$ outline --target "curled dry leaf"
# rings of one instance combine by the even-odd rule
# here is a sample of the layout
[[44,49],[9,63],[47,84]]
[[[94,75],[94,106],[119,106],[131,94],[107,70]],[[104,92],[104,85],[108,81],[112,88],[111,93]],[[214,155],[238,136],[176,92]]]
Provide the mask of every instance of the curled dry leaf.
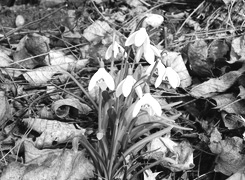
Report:
[[77,136],[80,136],[85,133],[86,130],[82,128],[80,129],[76,129],[74,125],[69,123],[61,122],[54,120],[50,120],[34,118],[27,118],[23,119],[23,122],[27,124],[28,127],[42,134],[36,139],[35,146],[38,147],[48,147],[52,146],[53,143],[64,143],[69,141],[73,138]]
[[[70,111],[72,108],[77,110],[82,114],[87,114],[92,110],[89,106],[85,104],[80,102],[78,99],[73,98],[69,98],[67,99],[63,99],[55,101],[52,105],[52,108],[57,116],[61,118],[64,118],[68,116],[68,115],[72,115],[70,113]],[[74,113],[74,111],[71,112]]]
[[23,68],[33,69],[34,68],[37,66],[45,66],[50,64],[49,61],[46,61],[45,56],[48,54],[49,50],[49,39],[44,36],[42,36],[38,34],[31,34],[33,35],[23,37],[20,41],[17,47],[15,52],[13,54],[14,62],[16,63],[14,67]]
[[176,52],[167,52],[162,56],[163,58],[163,64],[164,64],[168,67],[172,67],[173,70],[179,75],[180,81],[180,86],[184,88],[185,88],[191,85],[192,80],[189,74],[182,57],[181,54],[180,54]]

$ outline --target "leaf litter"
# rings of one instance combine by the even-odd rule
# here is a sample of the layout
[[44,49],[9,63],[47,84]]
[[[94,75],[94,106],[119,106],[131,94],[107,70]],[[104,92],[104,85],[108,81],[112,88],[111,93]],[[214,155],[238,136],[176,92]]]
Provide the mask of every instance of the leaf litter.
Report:
[[[0,113],[1,141],[1,179],[103,179],[166,179],[170,180],[185,179],[244,179],[244,130],[244,86],[244,29],[243,16],[245,10],[244,1],[240,0],[230,1],[199,1],[193,2],[186,0],[180,2],[135,0],[131,1],[101,1],[97,0],[85,1],[72,0],[67,2],[41,0],[22,4],[16,0],[14,5],[7,2],[1,2],[0,59],[0,95],[1,109]],[[99,68],[104,68],[100,76],[92,77]],[[135,80],[129,82],[124,80],[128,76]],[[123,85],[121,90],[116,89],[121,81]],[[141,34],[135,35],[138,29]],[[92,88],[88,91],[90,83]],[[144,93],[139,93],[141,88]]]

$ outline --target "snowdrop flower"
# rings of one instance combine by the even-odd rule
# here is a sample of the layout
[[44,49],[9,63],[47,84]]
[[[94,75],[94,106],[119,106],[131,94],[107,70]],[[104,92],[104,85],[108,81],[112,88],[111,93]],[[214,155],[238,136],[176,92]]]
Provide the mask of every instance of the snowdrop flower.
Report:
[[167,79],[170,85],[174,88],[179,87],[180,85],[180,78],[177,72],[172,69],[171,67],[167,67],[166,70],[165,74],[163,78],[163,79]]
[[139,99],[136,103],[133,110],[132,115],[133,118],[137,116],[141,109],[143,109],[145,110],[152,116],[156,114],[156,115],[161,116],[162,112],[161,107],[158,101],[152,97],[150,93],[148,92],[149,93],[145,93],[142,98]]
[[[162,81],[164,80],[168,80],[169,84],[175,89],[175,88],[180,86],[180,78],[178,74],[179,73],[175,73],[177,72],[175,71],[170,67],[165,68],[165,66],[159,61],[156,68],[157,68],[158,72],[158,76],[155,83],[155,88],[159,87]],[[147,76],[148,74],[149,76],[152,70],[155,65],[155,63],[153,64],[151,64],[148,68],[146,72]]]
[[121,53],[122,54],[124,54],[125,51],[124,48],[115,41],[115,42],[110,45],[107,50],[105,55],[105,59],[107,60],[111,58],[112,56],[112,52],[113,54],[115,59],[117,56],[117,55]]
[[146,42],[149,38],[148,34],[147,33],[145,28],[141,28],[137,31],[136,31],[128,37],[125,43],[125,46],[129,46],[133,44],[138,47],[142,46],[144,42]]
[[159,27],[162,23],[163,23],[164,19],[161,15],[155,14],[148,14],[145,20],[144,19],[144,23],[147,23],[145,24],[150,25],[155,28]]
[[[160,62],[162,61],[159,61],[156,68],[157,68],[158,72],[158,76],[155,83],[155,88],[159,87],[159,86],[164,78],[165,72],[166,74],[166,70],[165,66]],[[148,68],[146,72],[147,75],[150,75],[151,72],[154,67],[156,62],[152,64],[148,67]]]
[[[116,97],[118,97],[122,94],[126,97],[130,94],[133,87],[136,82],[136,81],[132,75],[132,68],[129,68],[129,72],[126,78],[120,82],[118,86],[117,85],[116,93]],[[138,97],[142,97],[142,90],[140,86],[138,86],[135,88],[136,94],[137,92]]]
[[114,90],[115,88],[114,80],[111,75],[107,72],[103,66],[102,64],[101,66],[98,70],[92,77],[89,83],[88,90],[91,91],[97,84],[102,90],[102,91],[106,90],[107,86],[110,90]]
[[153,173],[151,170],[152,169],[146,169],[144,173],[144,180],[156,180],[156,177],[160,172]]
[[130,35],[127,39],[125,43],[125,46],[128,46],[133,44],[137,47],[136,57],[135,57],[137,64],[144,53],[144,57],[148,63],[152,64],[154,62],[155,56],[161,57],[160,52],[155,46],[154,46],[150,44],[150,40],[145,28],[140,28],[139,30]]

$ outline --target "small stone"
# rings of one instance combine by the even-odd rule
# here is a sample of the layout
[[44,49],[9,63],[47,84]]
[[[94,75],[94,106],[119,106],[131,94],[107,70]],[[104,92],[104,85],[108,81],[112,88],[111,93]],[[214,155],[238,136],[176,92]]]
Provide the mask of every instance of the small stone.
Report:
[[23,16],[22,15],[18,15],[16,18],[15,23],[17,28],[18,27],[23,26],[25,22],[25,20]]

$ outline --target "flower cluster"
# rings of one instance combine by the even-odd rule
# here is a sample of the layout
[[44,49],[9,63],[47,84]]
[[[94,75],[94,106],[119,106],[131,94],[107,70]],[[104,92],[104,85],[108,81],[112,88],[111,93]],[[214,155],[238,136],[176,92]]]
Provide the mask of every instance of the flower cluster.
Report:
[[[171,125],[162,123],[154,122],[155,119],[159,120],[168,119],[163,113],[161,104],[152,96],[148,82],[152,75],[157,69],[157,77],[155,83],[156,89],[164,81],[168,81],[172,88],[177,88],[180,84],[180,78],[177,72],[170,66],[166,66],[166,56],[161,55],[161,51],[151,44],[149,36],[146,29],[148,25],[155,28],[161,25],[163,21],[162,15],[148,15],[142,23],[142,27],[133,33],[126,39],[125,46],[132,46],[135,53],[134,61],[130,62],[124,47],[114,39],[112,44],[108,48],[105,54],[105,60],[111,59],[111,63],[110,72],[105,68],[103,60],[100,61],[100,66],[97,72],[92,76],[88,86],[89,93],[96,97],[97,104],[91,99],[98,112],[98,128],[96,136],[98,140],[96,149],[86,141],[85,137],[82,142],[89,151],[97,166],[97,174],[105,179],[111,180],[117,178],[122,179],[127,173],[128,166],[124,172],[119,166],[125,163],[125,159],[136,153],[143,147],[152,140],[157,137],[163,136],[164,134],[169,133],[174,126],[172,121]],[[145,168],[144,175],[144,179],[154,179],[160,173],[154,173],[149,169]],[[146,72],[140,69],[141,65],[135,66],[140,61],[142,57],[150,64]],[[115,70],[114,60],[122,59],[119,71]],[[138,126],[141,120],[146,116],[151,119],[143,126]],[[156,123],[160,130],[150,135],[151,129],[156,127]],[[146,138],[142,138],[142,135],[149,134]],[[172,104],[168,104],[168,107],[175,106]],[[172,152],[171,146],[170,144],[169,148]],[[88,95],[89,99],[93,98]],[[131,163],[128,162],[126,166]]]

